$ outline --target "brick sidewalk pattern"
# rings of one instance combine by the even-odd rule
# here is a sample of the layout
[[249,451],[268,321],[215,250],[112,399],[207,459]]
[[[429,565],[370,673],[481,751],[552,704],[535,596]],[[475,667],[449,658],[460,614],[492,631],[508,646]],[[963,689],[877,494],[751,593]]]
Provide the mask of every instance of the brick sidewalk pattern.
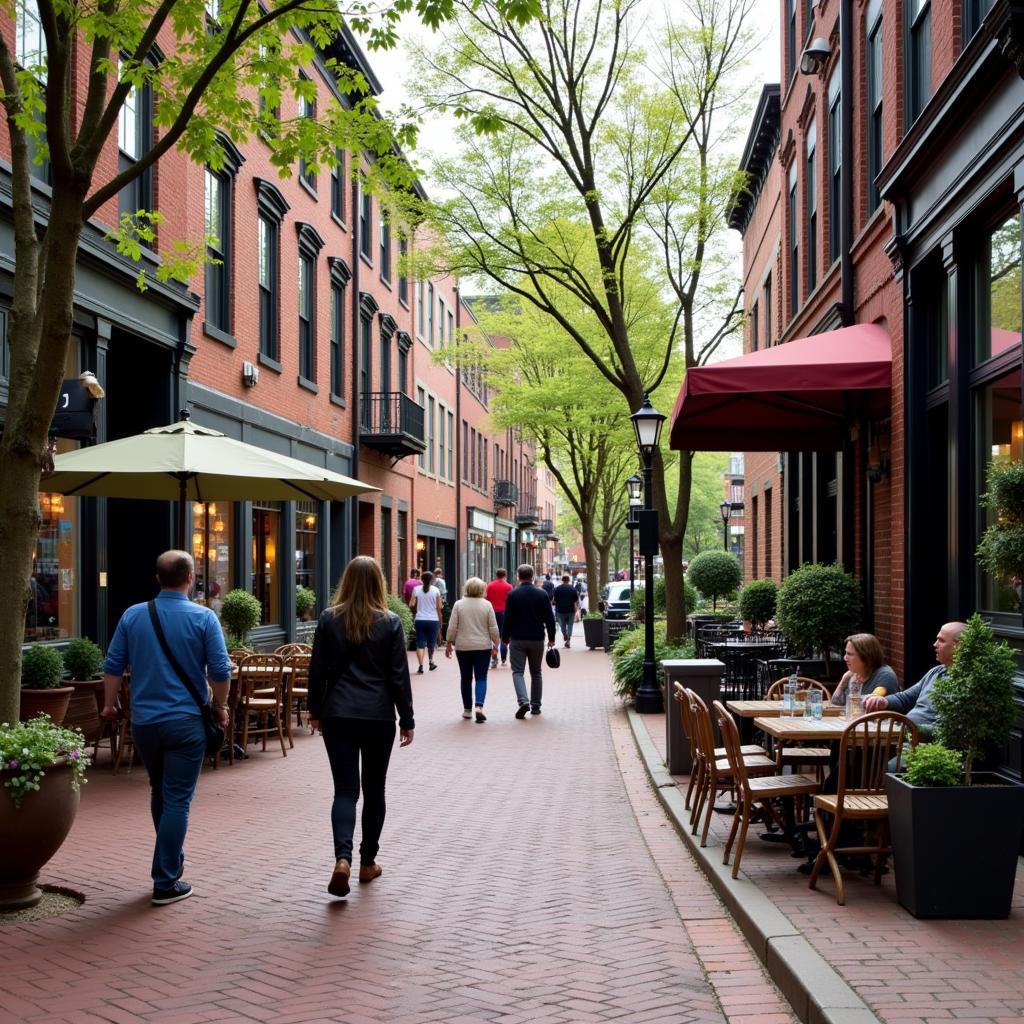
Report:
[[324,891],[333,865],[329,823],[330,775],[320,739],[301,734],[286,760],[269,749],[233,766],[204,772],[193,811],[184,877],[196,887],[193,899],[161,909],[149,906],[149,862],[153,845],[144,769],[112,777],[106,759],[93,769],[71,837],[43,873],[43,881],[85,893],[84,906],[68,916],[0,928],[0,1021],[57,1024],[198,1024],[204,1022],[451,1024],[486,1021],[508,1024],[603,1021],[792,1024],[792,1015],[669,825],[648,785],[623,714],[610,695],[608,661],[602,652],[564,651],[562,669],[547,673],[544,715],[517,722],[510,671],[492,671],[486,725],[462,719],[455,661],[414,682],[418,728],[413,746],[393,753],[380,879],[337,902]]
[[[964,1019],[976,1024],[1022,1024],[1024,1016],[1024,872],[1019,865],[1011,916],[1002,921],[916,920],[898,904],[891,870],[877,888],[872,878],[845,871],[846,905],[836,905],[834,884],[827,869],[821,874],[816,892],[809,889],[807,875],[800,874],[787,846],[759,841],[753,828],[741,862],[741,873],[751,879],[880,1018],[890,1024],[937,1024]],[[662,758],[665,751],[665,723],[662,715],[648,715],[641,718]],[[714,813],[710,833],[720,844],[711,854],[718,860],[733,818]],[[685,793],[687,777],[674,775],[677,786]]]

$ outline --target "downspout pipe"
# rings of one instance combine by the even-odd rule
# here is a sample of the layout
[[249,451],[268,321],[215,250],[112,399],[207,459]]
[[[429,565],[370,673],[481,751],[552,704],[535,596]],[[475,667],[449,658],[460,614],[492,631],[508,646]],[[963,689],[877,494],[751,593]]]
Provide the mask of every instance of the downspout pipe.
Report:
[[[350,214],[352,251],[351,256],[352,275],[351,284],[352,303],[351,382],[352,434],[353,440],[352,477],[359,480],[360,460],[360,441],[361,397],[359,389],[361,349],[360,338],[360,285],[361,265],[359,251],[359,190],[358,177],[354,175],[352,181]],[[351,533],[351,558],[359,554],[359,499],[357,495],[351,499],[352,514]]]
[[[466,562],[463,556],[462,541],[462,430],[461,426],[462,372],[460,356],[456,353],[455,366],[455,450],[456,458],[455,477],[456,517],[455,529],[456,557],[456,575],[457,593],[461,593]],[[457,353],[460,339],[461,321],[461,289],[456,283],[455,292],[455,316]]]

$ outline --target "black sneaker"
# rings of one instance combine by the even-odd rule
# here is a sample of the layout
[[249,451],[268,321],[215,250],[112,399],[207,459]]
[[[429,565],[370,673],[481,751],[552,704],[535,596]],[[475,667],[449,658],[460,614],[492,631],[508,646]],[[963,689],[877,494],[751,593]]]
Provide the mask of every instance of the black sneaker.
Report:
[[180,901],[188,898],[193,894],[193,890],[190,884],[177,880],[170,889],[158,889],[154,888],[151,902],[154,905],[166,905]]
[[519,720],[524,720],[530,709],[529,704],[523,703],[525,704],[520,704],[514,717]]
[[542,713],[541,708],[537,707],[538,708],[532,708],[531,710],[531,714],[534,715],[539,715]]

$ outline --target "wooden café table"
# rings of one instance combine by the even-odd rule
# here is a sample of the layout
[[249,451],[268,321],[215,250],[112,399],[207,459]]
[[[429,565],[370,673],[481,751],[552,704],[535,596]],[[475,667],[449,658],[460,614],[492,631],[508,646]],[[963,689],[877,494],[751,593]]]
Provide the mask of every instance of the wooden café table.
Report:
[[[781,718],[783,706],[782,700],[730,700],[725,703],[727,708],[740,722],[741,743],[751,743],[755,720],[760,717]],[[823,714],[831,718],[840,715],[844,709],[840,706],[826,703],[823,706]],[[799,719],[787,719],[787,721],[799,721]]]

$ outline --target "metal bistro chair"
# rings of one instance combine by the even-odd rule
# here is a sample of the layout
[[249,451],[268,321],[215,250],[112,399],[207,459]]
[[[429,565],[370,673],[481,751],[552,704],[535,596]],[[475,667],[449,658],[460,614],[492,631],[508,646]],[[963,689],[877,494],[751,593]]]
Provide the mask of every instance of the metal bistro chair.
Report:
[[746,760],[740,752],[738,729],[730,714],[719,701],[714,701],[714,707],[740,804],[735,815],[723,853],[723,864],[727,864],[735,842],[735,856],[732,867],[732,877],[737,879],[754,803],[760,803],[770,819],[774,820],[785,830],[785,823],[778,819],[770,801],[775,799],[805,797],[817,792],[821,784],[811,776],[796,774],[785,775],[764,773],[753,779]]
[[727,647],[720,649],[720,656],[725,666],[725,687],[729,696],[738,699],[754,699],[756,687],[756,669],[758,648],[752,645],[747,647]]
[[279,740],[283,756],[287,756],[282,717],[284,713],[283,695],[284,691],[283,672],[284,659],[274,654],[250,654],[239,663],[237,694],[237,702],[234,710],[236,730],[240,728],[242,749],[246,750],[250,736],[262,738],[262,750],[266,750],[267,735],[276,735]]
[[[809,888],[815,889],[820,872],[827,861],[836,885],[836,903],[845,904],[845,889],[836,854],[866,855],[875,857],[874,883],[879,886],[885,860],[892,851],[889,841],[888,810],[885,781],[890,759],[895,758],[897,770],[900,766],[904,746],[909,738],[911,749],[917,745],[919,737],[917,726],[902,714],[890,711],[879,711],[856,718],[844,731],[840,746],[837,790],[835,794],[819,794],[814,797],[814,818],[821,846],[809,879]],[[865,833],[859,846],[838,846],[844,819],[865,823]],[[868,822],[875,826],[876,845],[866,844]],[[825,815],[833,817],[831,831],[826,828]]]

